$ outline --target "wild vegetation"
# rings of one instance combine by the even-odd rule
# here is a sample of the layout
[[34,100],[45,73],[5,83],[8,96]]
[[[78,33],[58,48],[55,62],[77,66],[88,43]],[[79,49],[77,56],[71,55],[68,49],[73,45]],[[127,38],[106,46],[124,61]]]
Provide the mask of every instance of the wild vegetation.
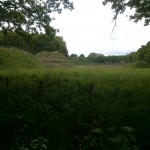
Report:
[[[68,0],[46,0],[36,1],[28,0],[12,0],[6,1],[0,0],[0,47],[0,64],[0,150],[79,150],[141,150],[150,149],[150,103],[149,99],[150,95],[150,80],[149,76],[150,72],[149,66],[150,60],[149,49],[149,42],[146,46],[142,46],[137,52],[129,54],[125,56],[105,56],[102,54],[91,53],[87,58],[82,53],[79,57],[75,54],[70,55],[70,60],[75,63],[84,63],[84,65],[76,65],[72,67],[61,67],[63,62],[73,64],[67,59],[68,53],[66,45],[62,37],[56,37],[56,30],[50,26],[51,19],[49,14],[53,11],[61,12],[63,5],[64,8],[73,9],[73,4]],[[141,0],[127,1],[113,0],[105,0],[104,4],[111,2],[115,13],[114,20],[116,20],[119,13],[123,13],[127,7],[135,8],[136,14],[130,17],[137,22],[144,17],[146,26],[149,24],[149,2]],[[52,63],[59,63],[59,67],[48,67]],[[134,62],[133,65],[123,65],[127,62]],[[11,47],[17,47],[26,51],[19,50]]]
[[30,149],[50,149],[55,150],[60,149],[65,150],[82,148],[88,150],[94,149],[113,150],[126,150],[149,149],[150,145],[150,136],[149,132],[150,128],[150,119],[149,115],[150,111],[149,91],[150,85],[149,77],[150,71],[149,69],[135,69],[127,68],[121,65],[100,65],[82,66],[83,65],[66,68],[51,68],[50,70],[44,69],[31,69],[11,71],[7,70],[0,70],[0,77],[0,130],[1,134],[0,141],[0,149],[18,149],[18,150],[27,148]]

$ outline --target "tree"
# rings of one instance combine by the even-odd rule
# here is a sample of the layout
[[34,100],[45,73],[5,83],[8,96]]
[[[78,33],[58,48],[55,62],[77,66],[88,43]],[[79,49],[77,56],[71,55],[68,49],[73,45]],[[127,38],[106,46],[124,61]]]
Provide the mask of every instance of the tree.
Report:
[[98,63],[105,63],[106,62],[106,58],[103,54],[99,54],[98,57]]
[[91,53],[87,56],[87,59],[92,62],[97,62],[97,60],[98,54],[93,52]]
[[7,34],[5,34],[2,32],[0,32],[0,46],[9,47],[14,47],[28,51],[34,54],[39,53],[37,52],[47,51],[51,52],[54,51],[58,51],[62,53],[66,56],[68,56],[68,52],[66,44],[63,40],[63,38],[57,36],[51,37],[46,34],[30,34],[24,33],[24,35],[23,37],[18,34],[15,32],[7,32]]
[[84,60],[85,62],[85,58],[84,54],[80,54],[79,59],[79,60],[83,62]]
[[34,53],[35,54],[42,51],[51,51],[51,41],[49,37],[45,34],[36,34],[38,35],[34,35],[31,41],[31,46],[32,44],[31,48],[32,50],[31,49],[32,53]]
[[56,36],[55,36],[52,42],[52,47],[51,47],[53,51],[58,51],[62,53],[67,57],[68,57],[68,52],[66,44],[62,37]]
[[61,37],[55,36],[53,39],[49,38],[50,37],[45,34],[35,34],[37,35],[33,35],[33,37],[31,41],[31,52],[35,54],[36,53],[44,51],[52,52],[53,51],[58,51],[62,53],[67,57],[68,55],[68,51],[66,45],[66,44]]
[[150,42],[149,42],[145,45],[141,46],[141,48],[139,48],[136,54],[136,56],[137,60],[142,61],[146,61],[144,62],[150,63]]
[[12,31],[21,32],[25,31],[29,33],[46,32],[44,33],[48,34],[55,31],[54,30],[50,25],[51,20],[50,15],[51,12],[56,11],[60,13],[61,13],[62,7],[63,4],[64,8],[67,8],[71,10],[73,9],[73,3],[72,3],[68,0],[0,0],[0,30],[2,30],[6,32],[8,31]]
[[129,53],[127,56],[126,54],[125,60],[126,58],[126,62],[134,62],[136,58],[135,59],[136,53],[137,52],[133,52]]
[[0,32],[0,46],[9,47],[14,47],[22,49],[27,49],[28,48],[28,44],[25,42],[24,38],[20,36],[14,32],[8,32],[7,34],[3,34],[3,32]]
[[135,21],[133,22],[137,22],[136,23],[141,20],[144,19],[145,23],[143,24],[146,26],[150,24],[150,1],[148,0],[104,0],[103,3],[105,5],[109,3],[111,3],[111,7],[114,11],[114,16],[113,20],[115,20],[116,22],[118,14],[120,14],[124,13],[127,8],[134,9],[135,11],[135,13],[134,14],[129,16],[130,18],[131,19]]
[[71,54],[69,57],[71,61],[76,62],[78,62],[78,55],[76,54]]

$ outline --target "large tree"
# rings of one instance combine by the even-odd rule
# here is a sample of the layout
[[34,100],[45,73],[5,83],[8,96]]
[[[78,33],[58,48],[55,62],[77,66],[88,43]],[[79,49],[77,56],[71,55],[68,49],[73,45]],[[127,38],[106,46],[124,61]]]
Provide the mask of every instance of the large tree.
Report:
[[33,35],[31,42],[31,49],[32,53],[36,54],[37,53],[43,51],[47,51],[51,52],[54,51],[58,51],[62,53],[66,56],[68,56],[68,52],[66,44],[62,37],[55,36],[53,39],[50,39],[49,36],[48,36],[45,34],[36,34],[38,35]]
[[0,30],[7,31],[13,31],[20,32],[25,31],[31,33],[35,33],[43,31],[48,34],[50,34],[51,33],[53,29],[50,26],[51,19],[50,14],[51,12],[56,11],[60,13],[62,9],[62,7],[70,9],[73,9],[73,4],[68,0],[0,0]]
[[111,3],[111,7],[114,11],[115,15],[114,13],[114,18],[112,19],[116,20],[118,15],[119,14],[120,14],[124,13],[127,8],[134,9],[135,11],[135,13],[134,14],[129,16],[130,18],[131,19],[135,21],[136,22],[137,22],[143,19],[145,21],[144,25],[146,26],[150,24],[150,0],[104,0],[103,3],[105,5],[109,3]]

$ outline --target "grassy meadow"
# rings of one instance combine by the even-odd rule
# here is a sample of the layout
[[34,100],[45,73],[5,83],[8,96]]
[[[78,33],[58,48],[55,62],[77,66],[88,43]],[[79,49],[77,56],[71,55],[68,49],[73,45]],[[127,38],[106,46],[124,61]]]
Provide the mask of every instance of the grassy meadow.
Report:
[[[73,65],[62,67],[61,65],[58,67],[51,67],[47,69],[36,59],[28,54],[24,57],[21,53],[18,60],[13,57],[7,57],[9,55],[5,50],[5,55],[0,51],[3,56],[0,60],[0,134],[0,150],[34,150],[44,150],[48,149],[55,150],[110,150],[141,150],[150,149],[150,76],[150,68],[139,69],[121,64],[89,65]],[[19,54],[16,51],[12,54],[15,56]]]

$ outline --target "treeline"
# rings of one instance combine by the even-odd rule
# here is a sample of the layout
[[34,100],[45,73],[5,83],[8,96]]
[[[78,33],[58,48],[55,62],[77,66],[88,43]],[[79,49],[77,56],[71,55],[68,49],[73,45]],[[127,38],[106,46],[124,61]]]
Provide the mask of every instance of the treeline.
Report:
[[12,32],[8,31],[7,32],[1,31],[0,34],[0,46],[5,47],[14,47],[25,50],[34,54],[35,54],[42,51],[46,51],[50,52],[54,51],[58,51],[62,53],[66,56],[68,56],[68,52],[66,44],[62,37],[56,36],[55,37],[55,33],[51,31],[50,34],[32,34],[25,32],[20,33],[16,32]]
[[82,54],[79,56],[75,54],[71,54],[70,56],[70,60],[74,62],[75,63],[116,63],[129,62],[133,62],[134,60],[134,56],[135,52],[131,53],[127,55],[122,55],[118,56],[112,55],[114,56],[105,56],[102,54],[100,54],[92,52],[93,53],[91,53],[86,57]]
[[118,55],[106,56],[100,53],[101,54],[97,53],[93,53],[95,52],[90,53],[86,58],[83,53],[78,56],[77,54],[72,54],[69,56],[71,61],[75,63],[126,63],[131,62],[142,61],[149,64],[150,62],[150,43],[149,41],[146,45],[140,46],[142,47],[138,49],[137,52],[132,52],[128,54],[124,55]]
[[109,56],[105,56],[105,55],[92,52],[93,53],[90,53],[86,58],[82,53],[79,57],[77,54],[71,54],[70,56],[70,60],[74,62],[75,63],[117,63],[130,62],[134,62],[135,60],[135,52],[133,52],[127,55],[123,55],[115,56],[117,55]]

